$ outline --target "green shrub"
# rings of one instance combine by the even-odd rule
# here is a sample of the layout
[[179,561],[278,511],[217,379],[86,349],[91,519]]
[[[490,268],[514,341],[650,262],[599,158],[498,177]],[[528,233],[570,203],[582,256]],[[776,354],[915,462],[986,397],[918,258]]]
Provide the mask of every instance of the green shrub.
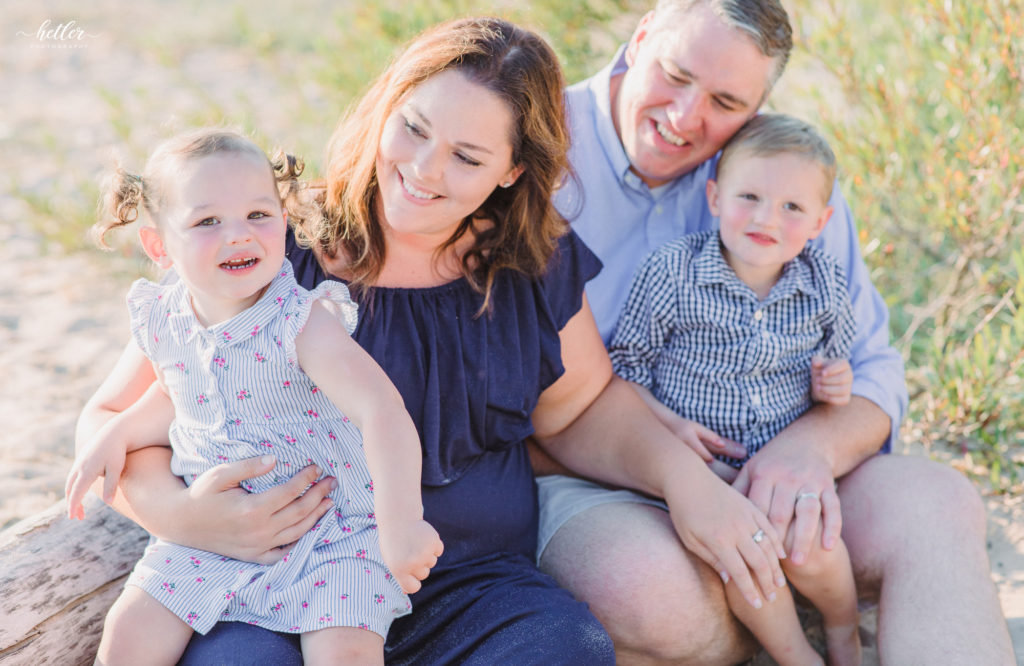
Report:
[[821,90],[838,87],[838,95],[819,94],[821,122],[832,135],[843,172],[843,188],[860,223],[861,243],[875,282],[891,308],[893,337],[907,362],[911,401],[906,436],[949,446],[969,472],[986,475],[995,489],[1005,491],[1019,481],[1024,461],[1024,381],[1024,249],[1020,240],[1024,225],[1024,10],[1018,0],[909,0],[896,6],[874,0],[843,4],[799,1],[791,9],[800,26],[801,48],[819,58],[827,71]]

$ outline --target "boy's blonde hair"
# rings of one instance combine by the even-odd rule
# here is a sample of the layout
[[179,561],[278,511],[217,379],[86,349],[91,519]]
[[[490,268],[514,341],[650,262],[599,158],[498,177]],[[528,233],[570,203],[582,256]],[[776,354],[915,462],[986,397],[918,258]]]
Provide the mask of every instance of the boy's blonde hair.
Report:
[[783,114],[766,113],[757,115],[744,124],[723,148],[717,167],[716,179],[720,180],[734,157],[739,154],[761,157],[768,157],[781,154],[797,154],[820,165],[825,181],[824,202],[829,200],[837,172],[837,164],[835,156],[827,141],[813,126],[796,118]]

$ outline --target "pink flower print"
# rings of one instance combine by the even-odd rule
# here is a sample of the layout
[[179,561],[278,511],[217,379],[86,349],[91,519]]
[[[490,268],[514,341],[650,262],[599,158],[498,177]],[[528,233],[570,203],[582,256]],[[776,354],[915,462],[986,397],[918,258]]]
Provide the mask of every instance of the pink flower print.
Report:
[[330,544],[331,542],[331,540],[326,538],[321,541],[325,544]]
[[223,331],[222,334],[225,340],[229,341],[233,339],[231,333],[227,331]]
[[307,413],[307,415],[313,418],[317,418],[319,417],[318,413],[314,410],[312,409],[308,409],[306,413]]
[[301,604],[302,608],[306,609],[308,606],[309,605],[307,601],[303,601]]
[[175,590],[175,586],[173,583],[165,582],[160,586],[169,594],[173,594]]
[[350,420],[347,416],[343,416],[342,421],[346,423],[350,422]]
[[320,523],[316,523],[310,530],[310,532],[314,532],[318,530],[321,526],[321,524]]
[[370,629],[368,624],[364,623],[360,623],[358,627],[365,630],[369,630]]
[[310,437],[314,436],[315,432],[312,428],[307,428],[307,432],[306,430],[307,435],[312,436]]
[[284,303],[284,301],[283,297],[278,296],[280,297],[276,297],[275,301],[278,305],[279,307],[283,307]]
[[197,577],[195,582],[197,583],[201,583],[205,582],[205,578],[200,576],[201,577]]
[[360,549],[355,552],[355,557],[365,559],[367,555],[367,551],[364,549]]
[[341,594],[338,598],[342,600],[346,600],[350,597],[349,596],[348,594]]
[[166,558],[165,561],[165,563],[169,564],[171,562],[171,558]]
[[370,493],[374,493],[374,489],[372,479],[370,482],[364,485],[365,489],[367,489]]
[[282,388],[288,388],[291,386],[291,382],[289,380],[285,380],[282,385]]
[[346,461],[343,466],[347,469],[351,469],[352,468],[352,464],[350,462]]
[[219,462],[228,462],[229,458],[228,457],[221,454],[218,454],[216,457]]
[[273,339],[275,343],[278,347],[282,347],[282,341],[277,335],[273,336]]
[[341,527],[342,532],[345,533],[350,533],[352,532],[352,528],[346,525]]
[[320,588],[325,586],[327,581],[323,580],[319,580],[314,583],[314,589]]
[[336,460],[332,459],[329,459],[328,462],[329,467],[333,469],[336,468],[337,464]]
[[268,413],[263,415],[265,420],[273,420],[274,418],[274,416]]
[[310,390],[312,394],[316,394],[320,392],[320,391],[319,387],[315,386],[315,385],[311,387]]
[[269,584],[268,583],[265,587],[265,588],[268,592],[271,588],[271,585]]
[[367,517],[372,520],[376,519],[375,518],[375,513],[373,512],[371,512],[367,514]]
[[254,356],[257,362],[262,363],[266,362],[266,357],[264,356],[259,352],[255,352]]
[[331,622],[333,618],[329,613],[328,615],[319,617],[319,621],[320,623]]
[[386,580],[391,580],[392,577],[390,572],[386,572],[384,577],[385,577]]
[[225,595],[225,600],[229,600],[233,599],[235,595],[233,591],[228,591]]
[[193,612],[189,612],[187,616],[187,624],[192,625],[195,620],[199,617],[197,613]]
[[197,403],[200,405],[206,404],[208,402],[208,398],[203,394],[199,394],[197,397]]
[[264,439],[258,442],[259,445],[268,448],[273,448],[273,444],[268,440]]
[[296,625],[297,626],[293,626],[288,630],[291,632],[295,633],[299,632],[300,628],[300,627]]
[[189,374],[189,372],[186,368],[183,362],[176,362],[174,365],[178,370],[184,374]]
[[337,437],[334,435],[333,431],[328,431],[328,438],[333,441],[337,441]]
[[190,561],[194,568],[197,568],[201,566],[201,560],[195,556],[191,556]]
[[298,289],[293,287],[291,291],[293,295],[297,297],[298,295]]
[[380,604],[384,602],[384,595],[379,593],[374,595],[374,599],[375,603]]
[[219,356],[214,358],[212,362],[220,368],[224,370],[229,369],[225,358]]
[[259,331],[259,326],[255,324],[250,334],[253,337],[257,335]]
[[237,397],[238,400],[243,400],[247,399],[251,397],[251,395],[248,390],[244,388],[238,392]]
[[237,418],[231,419],[227,422],[229,423],[236,426],[240,426],[242,422],[242,420],[241,419],[236,417]]
[[364,573],[368,575],[372,574],[371,573],[371,570],[368,568],[364,568]]

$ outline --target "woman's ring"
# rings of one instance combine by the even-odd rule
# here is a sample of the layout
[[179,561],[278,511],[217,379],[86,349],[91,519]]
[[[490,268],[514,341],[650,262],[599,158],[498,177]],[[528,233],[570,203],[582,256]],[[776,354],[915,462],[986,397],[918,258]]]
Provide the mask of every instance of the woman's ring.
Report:
[[760,543],[765,537],[765,533],[763,529],[758,529],[752,536],[753,541],[756,543]]
[[798,502],[803,499],[808,498],[820,499],[818,493],[812,492],[802,492],[797,494],[795,501]]

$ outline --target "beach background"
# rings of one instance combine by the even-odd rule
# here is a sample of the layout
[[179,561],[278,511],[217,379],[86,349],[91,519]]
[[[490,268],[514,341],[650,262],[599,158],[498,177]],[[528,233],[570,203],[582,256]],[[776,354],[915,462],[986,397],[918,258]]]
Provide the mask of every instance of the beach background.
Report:
[[[0,393],[0,530],[61,500],[65,476],[73,457],[73,433],[78,411],[114,363],[128,339],[124,295],[133,278],[152,273],[128,238],[111,254],[89,248],[84,233],[94,213],[101,174],[118,158],[138,169],[152,144],[177,130],[197,125],[229,123],[249,132],[268,148],[280,145],[306,157],[315,174],[326,141],[341,110],[359,91],[362,83],[382,68],[393,47],[366,38],[376,30],[393,40],[417,21],[429,22],[440,9],[434,4],[381,3],[370,10],[355,3],[302,0],[286,6],[269,2],[230,4],[97,1],[88,3],[47,1],[6,3],[0,10],[0,87],[4,92],[0,126],[0,362],[4,372]],[[646,3],[594,2],[577,8],[528,10],[527,21],[540,28],[558,21],[559,54],[568,61],[570,79],[599,68],[627,36]],[[1024,664],[1024,505],[1014,485],[978,483],[989,511],[989,552],[993,573],[1020,662]],[[773,94],[774,107],[795,113],[812,108],[808,89],[820,83],[818,66],[808,57],[798,58]],[[921,444],[921,431],[908,428],[895,448],[908,455],[926,455],[969,470],[958,450]],[[513,3],[451,3],[453,13],[485,10],[508,14]]]

